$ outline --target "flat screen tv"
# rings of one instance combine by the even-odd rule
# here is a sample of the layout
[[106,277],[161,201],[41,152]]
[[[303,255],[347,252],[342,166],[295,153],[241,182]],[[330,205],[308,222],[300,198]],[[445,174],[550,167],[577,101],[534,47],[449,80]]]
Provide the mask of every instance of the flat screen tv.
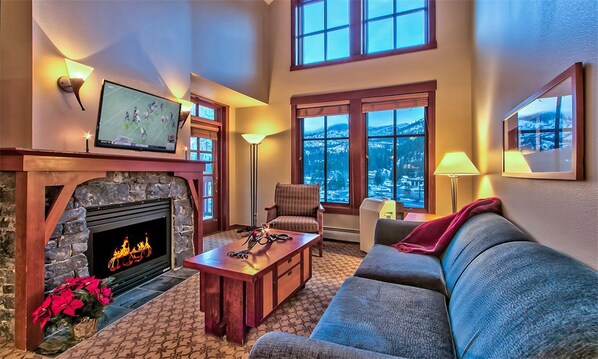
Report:
[[161,152],[175,153],[178,131],[178,123],[181,105],[177,102],[112,82],[104,80],[102,88],[95,140],[95,146],[102,147]]

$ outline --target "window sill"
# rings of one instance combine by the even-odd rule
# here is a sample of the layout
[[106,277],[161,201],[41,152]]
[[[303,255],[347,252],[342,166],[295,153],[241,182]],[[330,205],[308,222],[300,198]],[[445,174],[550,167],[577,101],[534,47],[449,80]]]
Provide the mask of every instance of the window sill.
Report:
[[347,58],[325,61],[309,64],[295,65],[291,65],[290,71],[294,71],[335,65],[354,62],[377,58],[397,55],[429,50],[437,48],[437,41],[433,41],[426,44],[418,46],[391,50],[382,52],[367,54],[360,54],[351,56]]
[[326,203],[322,203],[322,207],[323,206],[325,210],[324,214],[337,214],[354,215],[358,215],[359,211],[357,208],[353,208],[349,205],[335,204]]

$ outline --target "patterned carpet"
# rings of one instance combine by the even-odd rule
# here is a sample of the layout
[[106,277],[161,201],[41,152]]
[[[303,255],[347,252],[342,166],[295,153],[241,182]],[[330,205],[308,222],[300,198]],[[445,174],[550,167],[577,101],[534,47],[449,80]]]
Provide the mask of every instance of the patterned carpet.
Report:
[[[324,258],[313,256],[313,276],[306,286],[282,306],[261,325],[257,328],[251,328],[247,337],[247,343],[243,348],[219,338],[204,335],[204,315],[199,310],[199,274],[194,276],[109,326],[88,340],[81,343],[59,356],[59,358],[205,358],[246,358],[255,340],[269,331],[281,331],[308,337],[343,281],[353,274],[364,256],[357,244],[326,241],[324,247]],[[208,250],[240,238],[234,230],[205,237],[204,247]],[[13,349],[7,343],[0,347],[0,358],[44,358],[38,355]]]

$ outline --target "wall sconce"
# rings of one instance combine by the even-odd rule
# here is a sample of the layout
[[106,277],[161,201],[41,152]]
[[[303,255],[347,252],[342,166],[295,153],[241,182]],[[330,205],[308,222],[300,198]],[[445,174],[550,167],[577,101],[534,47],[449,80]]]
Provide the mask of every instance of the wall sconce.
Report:
[[181,99],[179,97],[178,101],[181,105],[181,110],[179,120],[180,127],[178,128],[182,129],[184,125],[190,114],[193,104],[193,103],[187,100]]
[[68,73],[68,78],[67,76],[63,76],[58,79],[58,86],[64,91],[70,93],[74,93],[77,100],[83,111],[85,111],[80,99],[79,91],[82,86],[87,78],[91,73],[95,69],[93,68],[76,62],[65,58],[65,61]]

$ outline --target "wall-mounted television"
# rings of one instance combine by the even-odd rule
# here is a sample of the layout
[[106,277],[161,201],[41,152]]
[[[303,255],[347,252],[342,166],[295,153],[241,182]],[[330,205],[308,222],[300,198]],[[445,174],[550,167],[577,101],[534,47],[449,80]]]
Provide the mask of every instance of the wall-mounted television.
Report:
[[178,123],[180,112],[180,103],[109,81],[104,80],[101,93],[100,104],[95,140],[95,146],[102,147],[149,151],[175,153],[178,133]]

